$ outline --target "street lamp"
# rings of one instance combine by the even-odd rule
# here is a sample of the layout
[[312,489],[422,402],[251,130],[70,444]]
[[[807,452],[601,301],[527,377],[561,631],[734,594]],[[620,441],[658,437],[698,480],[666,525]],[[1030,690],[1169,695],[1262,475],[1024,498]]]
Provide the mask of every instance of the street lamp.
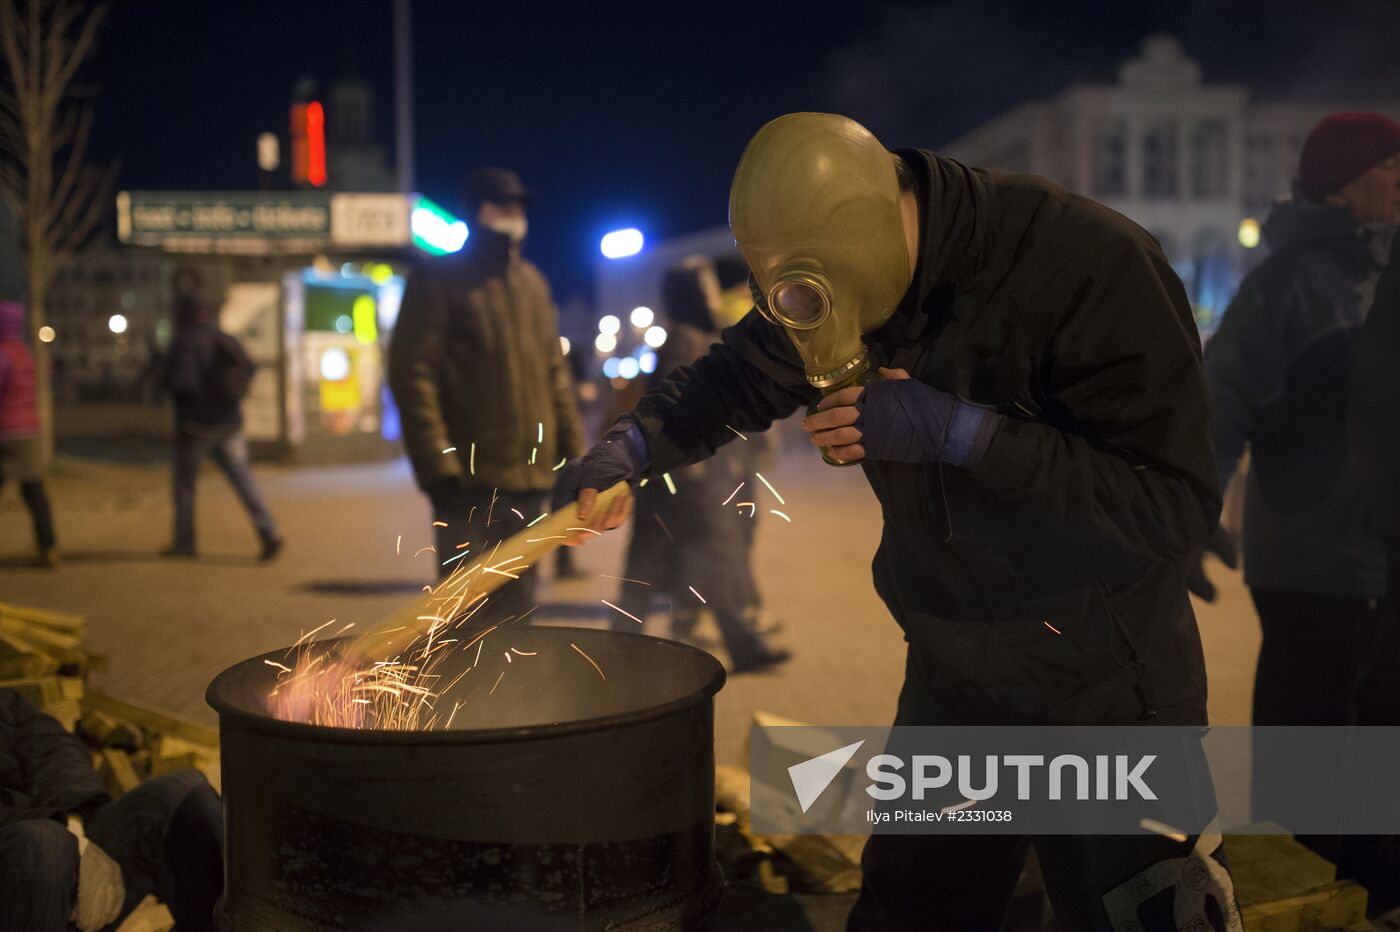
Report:
[[621,328],[621,321],[617,316],[609,314],[601,318],[598,325],[600,334],[615,335],[619,333]]
[[45,343],[52,343],[56,336],[55,331],[51,326],[45,325],[39,328],[37,336],[40,342]]
[[617,338],[613,334],[605,333],[600,333],[595,339],[595,347],[598,352],[604,354],[612,353],[617,348]]
[[1237,235],[1240,245],[1247,249],[1255,249],[1261,241],[1261,231],[1259,222],[1252,218],[1246,218],[1239,223]]
[[654,349],[662,346],[666,342],[667,336],[667,332],[663,327],[656,325],[647,329],[643,338],[646,345]]
[[109,330],[114,334],[122,334],[126,332],[128,328],[128,322],[126,317],[121,314],[114,314],[109,318],[108,323]]
[[651,326],[655,319],[654,312],[648,307],[640,306],[633,309],[630,315],[630,321],[633,326],[639,329],[645,329]]
[[626,228],[607,233],[601,240],[600,247],[602,255],[609,259],[619,259],[634,255],[640,252],[644,245],[644,237],[640,230],[633,228]]

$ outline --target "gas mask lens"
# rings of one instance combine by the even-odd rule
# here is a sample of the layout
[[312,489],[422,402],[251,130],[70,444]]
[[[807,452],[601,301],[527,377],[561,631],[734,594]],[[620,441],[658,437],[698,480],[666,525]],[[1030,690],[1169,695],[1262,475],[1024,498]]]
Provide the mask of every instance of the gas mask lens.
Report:
[[801,330],[813,329],[821,325],[831,313],[831,304],[826,291],[814,283],[806,280],[797,279],[778,282],[770,291],[768,304],[772,313],[784,326]]

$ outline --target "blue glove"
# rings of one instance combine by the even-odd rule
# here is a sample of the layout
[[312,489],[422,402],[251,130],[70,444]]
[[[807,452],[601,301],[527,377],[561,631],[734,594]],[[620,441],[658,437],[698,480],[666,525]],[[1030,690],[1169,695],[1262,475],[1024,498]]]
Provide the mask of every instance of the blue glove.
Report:
[[649,455],[645,439],[635,422],[624,418],[611,429],[591,448],[582,456],[571,461],[562,469],[554,489],[552,507],[555,510],[576,500],[582,489],[606,490],[620,481],[637,481],[647,467]]
[[994,410],[968,403],[910,377],[876,381],[867,384],[855,405],[860,413],[854,425],[860,431],[866,459],[910,463],[941,461],[971,470],[986,452],[1002,419]]

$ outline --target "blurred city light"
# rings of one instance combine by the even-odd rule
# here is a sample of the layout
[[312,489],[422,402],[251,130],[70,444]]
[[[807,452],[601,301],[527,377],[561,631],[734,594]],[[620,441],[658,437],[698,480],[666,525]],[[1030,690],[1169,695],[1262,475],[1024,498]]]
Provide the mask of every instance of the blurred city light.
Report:
[[1238,229],[1238,240],[1241,246],[1247,249],[1253,249],[1259,245],[1261,238],[1260,224],[1254,218],[1246,218],[1240,222]]
[[260,170],[266,172],[276,172],[280,165],[280,143],[277,135],[270,132],[264,132],[257,137],[257,162]]
[[613,379],[618,378],[619,374],[620,359],[616,357],[610,357],[602,364],[602,371],[605,377],[609,379]]
[[598,329],[600,333],[614,335],[619,333],[621,328],[621,321],[617,316],[609,314],[601,318],[598,325]]
[[617,338],[613,334],[605,333],[600,333],[595,339],[595,347],[598,352],[604,354],[611,353],[617,348]]
[[642,250],[644,243],[644,237],[640,230],[633,228],[628,228],[610,232],[602,237],[600,246],[603,256],[610,259],[617,259],[635,255]]
[[354,328],[354,323],[351,316],[342,314],[335,319],[334,326],[337,332],[343,334],[349,334]]
[[54,341],[56,335],[54,330],[51,326],[45,325],[40,328],[37,335],[40,342],[46,343],[50,343]]
[[358,342],[364,345],[370,345],[376,342],[378,337],[377,322],[377,307],[374,298],[366,293],[355,298],[352,307],[353,330]]
[[114,334],[120,334],[125,333],[128,328],[128,322],[126,317],[121,314],[114,314],[109,318],[108,323],[109,330]]
[[647,374],[651,374],[655,372],[657,366],[658,360],[657,354],[649,350],[640,354],[638,360],[641,372]]
[[560,339],[561,353],[564,355],[568,355],[571,351],[571,342],[567,336],[562,336],[561,334]]
[[622,378],[629,380],[636,378],[640,371],[640,368],[637,360],[631,356],[620,359],[618,369],[618,375]]
[[644,341],[648,347],[659,348],[666,342],[667,336],[667,331],[658,324],[647,329],[644,335]]
[[425,251],[435,255],[454,253],[462,249],[470,235],[467,224],[426,198],[419,197],[410,215],[410,225],[415,244]]
[[351,371],[351,364],[349,355],[344,348],[332,347],[323,351],[320,357],[319,366],[321,378],[327,381],[340,381],[348,377]]
[[651,326],[654,322],[655,318],[654,312],[648,307],[640,306],[633,309],[630,315],[630,321],[633,326],[640,329],[644,329]]
[[392,266],[385,263],[376,263],[369,266],[369,277],[376,285],[382,285],[386,283],[393,277],[394,273]]

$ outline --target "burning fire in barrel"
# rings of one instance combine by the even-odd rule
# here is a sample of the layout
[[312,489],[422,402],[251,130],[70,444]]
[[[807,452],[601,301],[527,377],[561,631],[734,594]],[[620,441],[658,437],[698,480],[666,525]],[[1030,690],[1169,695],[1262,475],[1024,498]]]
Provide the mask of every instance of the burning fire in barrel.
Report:
[[[713,847],[713,697],[725,681],[723,668],[712,656],[682,644],[644,636],[574,628],[511,627],[465,647],[463,641],[433,654],[430,686],[419,669],[386,672],[383,661],[336,673],[336,714],[287,715],[287,681],[311,662],[334,670],[350,640],[317,643],[312,661],[283,651],[249,659],[220,674],[206,696],[220,716],[226,836],[226,888],[217,919],[225,932],[454,929],[687,930],[709,928],[722,887]],[[307,724],[329,720],[362,728]]]

